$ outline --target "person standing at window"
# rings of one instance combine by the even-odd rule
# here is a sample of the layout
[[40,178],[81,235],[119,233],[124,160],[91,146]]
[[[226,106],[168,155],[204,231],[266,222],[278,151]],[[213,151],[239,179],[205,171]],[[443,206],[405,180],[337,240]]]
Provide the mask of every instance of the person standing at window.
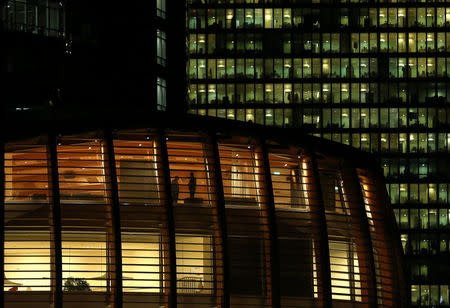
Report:
[[171,184],[171,188],[172,198],[173,203],[176,204],[178,202],[179,190],[179,178],[177,175],[173,180]]
[[195,195],[196,185],[196,178],[194,176],[193,172],[190,173],[190,178],[188,186],[189,187],[190,197],[191,200],[194,199]]

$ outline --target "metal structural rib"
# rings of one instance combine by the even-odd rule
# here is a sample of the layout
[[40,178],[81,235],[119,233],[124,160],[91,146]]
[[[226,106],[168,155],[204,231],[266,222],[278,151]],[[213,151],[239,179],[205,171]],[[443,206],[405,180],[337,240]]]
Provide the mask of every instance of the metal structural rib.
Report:
[[250,307],[407,307],[401,260],[402,252],[392,227],[394,223],[383,180],[369,155],[331,142],[304,136],[281,135],[275,130],[261,130],[252,126],[222,129],[210,124],[200,131],[192,126],[169,125],[142,129],[109,129],[5,140],[1,165],[3,174],[3,218],[1,236],[4,257],[0,266],[4,269],[4,308],[31,305],[35,307],[104,307]]

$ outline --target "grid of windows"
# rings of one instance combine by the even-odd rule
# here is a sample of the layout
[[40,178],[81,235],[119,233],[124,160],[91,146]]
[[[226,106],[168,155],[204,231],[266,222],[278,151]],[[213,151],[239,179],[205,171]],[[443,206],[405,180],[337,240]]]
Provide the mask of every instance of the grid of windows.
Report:
[[[388,182],[392,202],[399,210],[412,209],[418,206],[422,209],[448,210],[450,202],[447,193],[450,170],[448,164],[450,149],[450,84],[448,80],[450,69],[450,8],[446,1],[424,1],[412,3],[405,1],[382,1],[350,0],[332,1],[222,0],[190,0],[187,15],[189,54],[188,66],[189,84],[189,108],[191,113],[285,127],[301,127],[309,133],[375,153],[378,157]],[[426,282],[444,286],[449,284],[450,269],[436,258],[429,258],[428,263],[434,270],[427,273]],[[420,237],[425,239],[433,236],[400,223],[405,234],[421,232]],[[447,236],[448,229],[438,228],[433,232]],[[416,257],[410,256],[411,266],[417,262]]]
[[412,285],[411,288],[412,304],[416,306],[447,306],[450,304],[449,299],[449,285]]

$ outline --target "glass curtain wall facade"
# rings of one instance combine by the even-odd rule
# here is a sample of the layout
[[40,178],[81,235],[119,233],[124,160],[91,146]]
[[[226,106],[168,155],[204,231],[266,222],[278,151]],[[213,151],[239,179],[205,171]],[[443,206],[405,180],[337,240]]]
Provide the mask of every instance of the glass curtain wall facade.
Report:
[[4,268],[4,307],[104,307],[224,307],[329,307],[332,302],[334,307],[406,307],[400,268],[401,244],[391,235],[394,218],[381,176],[370,167],[348,162],[341,157],[318,155],[307,148],[240,136],[220,137],[213,132],[197,133],[181,130],[156,130],[148,130],[91,132],[80,135],[41,137],[24,141],[8,142],[5,146],[2,162],[4,200],[2,230],[3,258],[0,263]]
[[189,50],[188,70],[189,78],[189,109],[191,113],[283,127],[301,127],[308,133],[376,153],[388,182],[387,186],[402,234],[401,237],[408,260],[413,306],[448,306],[450,235],[450,170],[448,166],[450,146],[450,85],[448,78],[450,67],[450,5],[444,1],[420,1],[314,0],[310,1],[278,0],[189,0],[187,15]]

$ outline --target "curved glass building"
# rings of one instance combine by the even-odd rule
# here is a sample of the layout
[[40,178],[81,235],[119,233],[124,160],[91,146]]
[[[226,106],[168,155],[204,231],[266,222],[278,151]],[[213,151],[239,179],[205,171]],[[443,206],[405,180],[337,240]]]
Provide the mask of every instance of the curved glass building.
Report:
[[4,268],[3,291],[4,307],[112,307],[407,307],[401,260],[402,249],[394,228],[394,217],[381,173],[369,155],[339,144],[290,131],[242,125],[238,127],[216,120],[221,128],[205,120],[192,117],[176,124],[162,120],[151,129],[110,129],[43,135],[30,139],[19,138],[6,142],[0,168],[4,175],[0,226],[2,245],[0,266]]

